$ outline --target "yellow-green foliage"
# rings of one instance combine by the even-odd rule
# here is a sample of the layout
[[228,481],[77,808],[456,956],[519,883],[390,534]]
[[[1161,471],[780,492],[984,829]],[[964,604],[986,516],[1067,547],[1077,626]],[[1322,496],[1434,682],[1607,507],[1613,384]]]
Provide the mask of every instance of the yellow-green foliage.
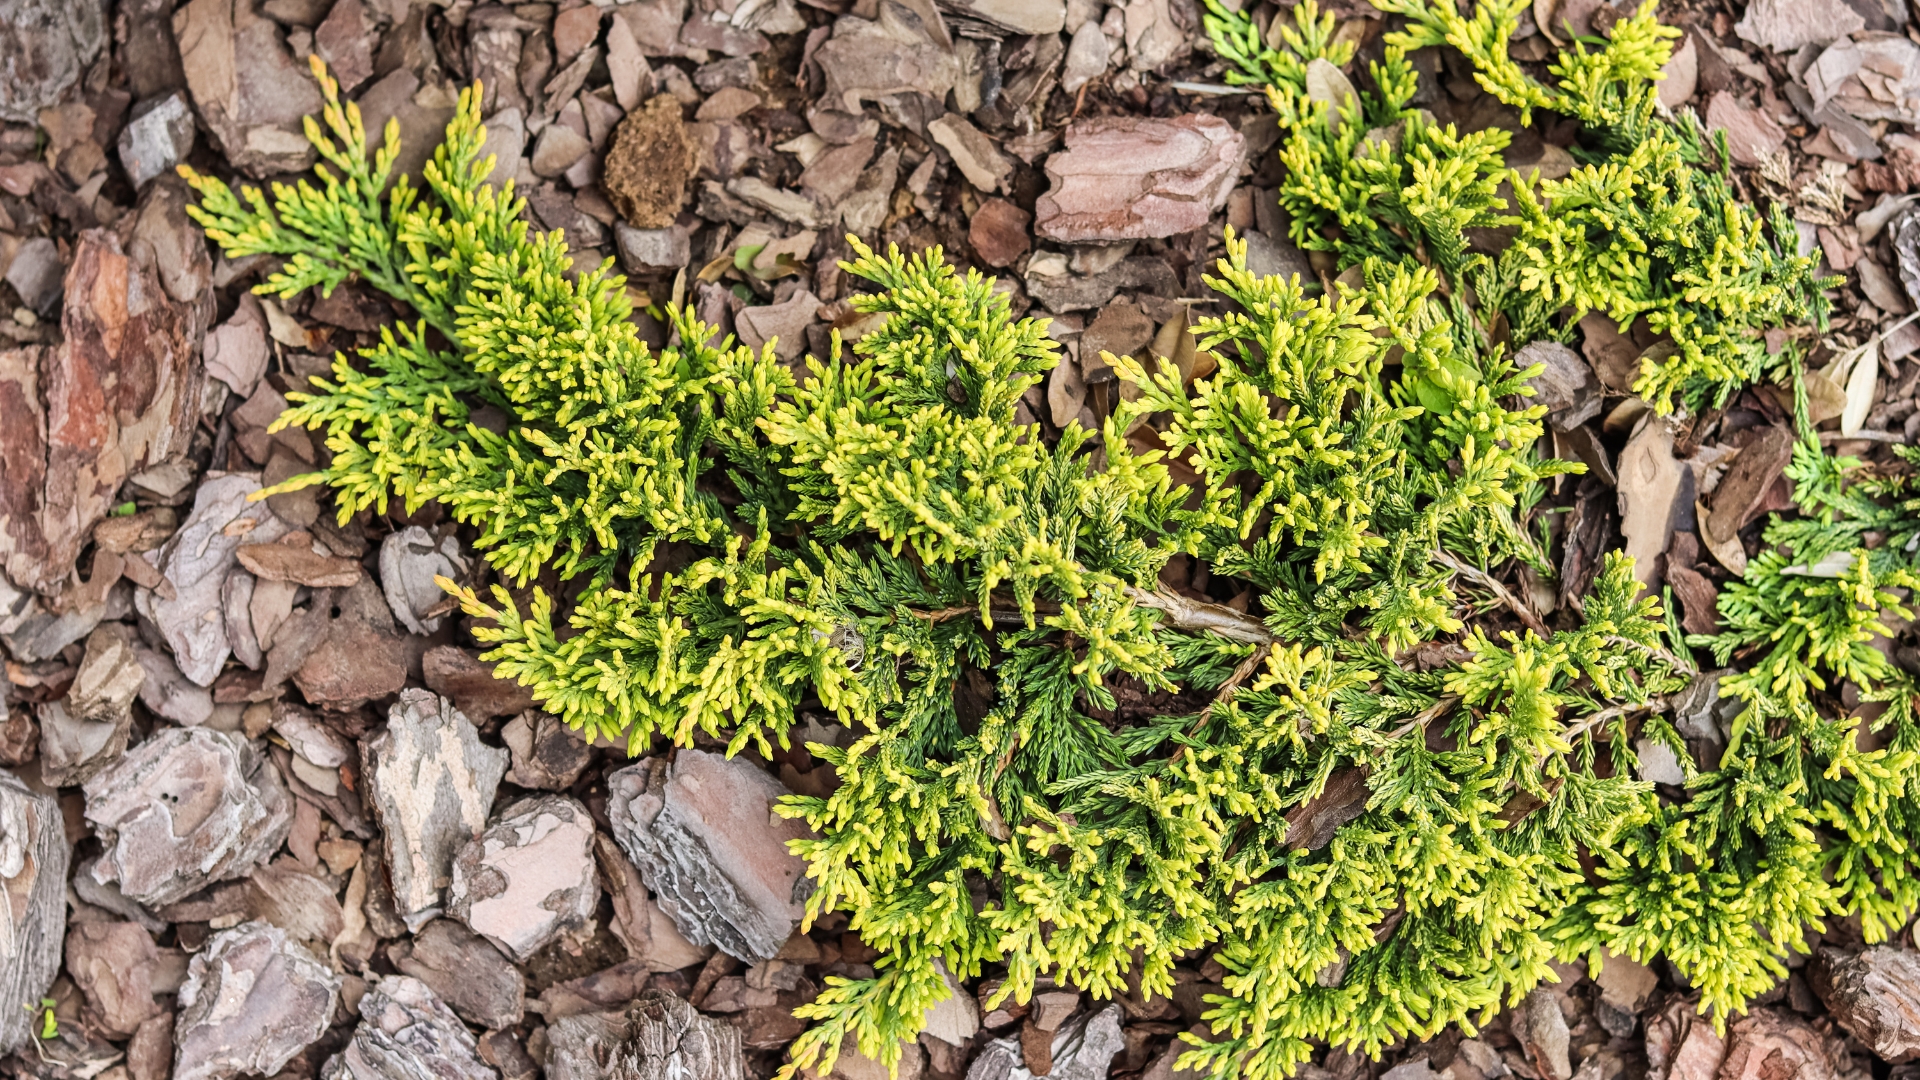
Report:
[[[1669,117],[1659,107],[1656,84],[1678,31],[1657,23],[1652,0],[1616,24],[1603,48],[1578,41],[1548,66],[1555,85],[1540,84],[1508,56],[1507,45],[1526,0],[1481,0],[1464,16],[1451,0],[1374,0],[1380,10],[1406,18],[1406,29],[1387,34],[1383,60],[1370,66],[1372,87],[1335,112],[1309,99],[1306,69],[1315,60],[1341,65],[1351,60],[1351,44],[1337,43],[1312,0],[1300,4],[1278,50],[1265,47],[1248,19],[1210,0],[1208,23],[1217,50],[1235,65],[1228,78],[1264,85],[1285,135],[1280,155],[1288,170],[1279,190],[1296,244],[1335,253],[1344,266],[1370,256],[1423,259],[1481,295],[1485,319],[1504,313],[1516,347],[1539,335],[1565,337],[1587,312],[1601,311],[1623,326],[1641,318],[1663,341],[1645,353],[1634,389],[1663,413],[1679,405],[1718,404],[1761,376],[1768,362],[1760,331],[1805,320],[1825,321],[1816,259],[1796,254],[1797,232],[1782,207],[1768,220],[1736,200],[1726,176],[1727,152],[1711,147],[1691,110]],[[1579,165],[1565,178],[1540,180],[1505,168],[1500,156],[1510,136],[1497,127],[1462,136],[1411,106],[1418,83],[1406,53],[1444,44],[1471,60],[1480,86],[1529,120],[1538,109],[1580,120]],[[1514,226],[1513,241],[1497,253],[1469,253],[1463,229]],[[1510,183],[1512,205],[1495,194],[1501,179]]]
[[[281,421],[324,430],[330,459],[303,483],[327,483],[343,513],[437,499],[471,529],[494,575],[519,585],[546,571],[585,582],[574,604],[461,591],[488,658],[573,726],[644,749],[705,734],[766,755],[788,739],[802,707],[848,727],[839,745],[811,748],[841,779],[832,793],[784,802],[817,836],[794,844],[816,885],[808,915],[838,910],[882,954],[870,979],[836,978],[800,1012],[816,1024],[792,1046],[790,1069],[829,1067],[849,1034],[865,1054],[892,1063],[955,978],[1003,974],[1002,995],[1024,1000],[1043,976],[1108,997],[1130,986],[1167,993],[1175,960],[1208,950],[1230,974],[1185,1062],[1220,1079],[1285,1077],[1317,1041],[1378,1048],[1484,1018],[1550,975],[1547,961],[1609,949],[1670,954],[1724,1012],[1751,993],[1752,943],[1699,943],[1647,905],[1695,903],[1695,921],[1777,934],[1777,914],[1723,904],[1718,875],[1751,876],[1696,811],[1681,826],[1635,775],[1634,736],[1684,749],[1657,707],[1690,673],[1656,600],[1637,597],[1631,562],[1610,557],[1577,617],[1552,630],[1464,637],[1470,659],[1428,671],[1403,651],[1460,635],[1477,579],[1515,558],[1549,572],[1529,519],[1543,479],[1570,467],[1542,458],[1529,378],[1477,323],[1455,276],[1502,271],[1479,255],[1407,238],[1464,222],[1439,192],[1487,193],[1493,144],[1407,123],[1412,164],[1380,151],[1350,177],[1455,173],[1399,200],[1402,224],[1349,251],[1359,282],[1310,298],[1299,283],[1254,277],[1236,240],[1209,283],[1229,304],[1194,325],[1203,373],[1109,357],[1138,395],[1098,432],[1018,423],[1016,403],[1057,361],[1044,321],[1015,318],[989,280],[925,255],[855,249],[856,310],[884,317],[879,330],[796,371],[672,310],[670,346],[651,350],[633,330],[623,282],[605,266],[574,275],[563,237],[530,233],[511,189],[488,186],[476,92],[466,93],[419,191],[388,176],[396,132],[370,158],[357,112],[321,73],[327,106],[318,181],[260,196],[196,175],[197,217],[230,254],[268,253],[287,261],[260,289],[283,296],[358,279],[412,305],[421,322],[336,365]],[[1162,568],[1177,555],[1246,590],[1249,615],[1161,587]],[[1799,881],[1807,911],[1841,895],[1907,897],[1847,880],[1822,893],[1805,860],[1766,872]],[[1845,849],[1849,867],[1895,858],[1892,834]],[[1200,476],[1200,491],[1172,482],[1168,453]],[[509,418],[503,433],[472,422],[483,405]]]

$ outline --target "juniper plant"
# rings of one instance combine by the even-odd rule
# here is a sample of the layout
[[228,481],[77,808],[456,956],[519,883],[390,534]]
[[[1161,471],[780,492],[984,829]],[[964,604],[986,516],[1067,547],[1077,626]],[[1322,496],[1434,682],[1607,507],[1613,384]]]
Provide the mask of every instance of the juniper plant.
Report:
[[[1585,873],[1583,858],[1675,831],[1637,770],[1634,737],[1685,749],[1658,711],[1689,675],[1656,599],[1638,598],[1630,561],[1611,556],[1577,617],[1552,630],[1515,601],[1524,630],[1489,633],[1464,621],[1494,572],[1516,560],[1547,568],[1528,519],[1543,480],[1574,467],[1544,458],[1528,378],[1448,283],[1473,262],[1422,267],[1382,240],[1330,294],[1249,273],[1237,239],[1209,282],[1228,304],[1193,327],[1205,366],[1106,358],[1138,394],[1097,431],[1018,423],[1015,404],[1058,360],[1042,320],[1015,318],[989,280],[924,255],[854,249],[855,305],[881,328],[795,370],[671,308],[672,344],[656,352],[637,337],[622,282],[606,265],[575,274],[562,235],[530,233],[511,185],[489,186],[477,89],[465,93],[419,189],[390,175],[399,140],[393,124],[370,154],[359,113],[316,62],[327,109],[308,130],[327,164],[271,197],[188,173],[203,201],[191,211],[228,253],[284,259],[259,289],[282,297],[358,279],[411,305],[418,316],[298,395],[281,422],[323,431],[329,456],[321,470],[283,486],[326,483],[341,515],[438,500],[473,530],[497,587],[454,588],[497,667],[573,726],[644,751],[656,740],[723,739],[733,753],[785,747],[803,710],[845,726],[846,738],[809,747],[840,779],[832,793],[784,802],[816,835],[793,845],[815,883],[808,918],[839,910],[881,956],[870,979],[834,978],[800,1013],[816,1024],[793,1045],[788,1071],[830,1067],[845,1041],[890,1064],[958,979],[1000,974],[999,998],[1025,999],[1043,977],[1103,995],[1169,993],[1175,961],[1208,950],[1230,974],[1184,1062],[1215,1077],[1282,1078],[1321,1040],[1366,1048],[1483,1019],[1549,976],[1550,957],[1638,947],[1619,892],[1644,859]],[[1242,609],[1160,583],[1173,557],[1204,564]],[[526,584],[546,573],[587,585],[569,607]],[[483,406],[509,417],[504,433],[475,422]],[[1198,491],[1174,482],[1170,459],[1200,478]]]

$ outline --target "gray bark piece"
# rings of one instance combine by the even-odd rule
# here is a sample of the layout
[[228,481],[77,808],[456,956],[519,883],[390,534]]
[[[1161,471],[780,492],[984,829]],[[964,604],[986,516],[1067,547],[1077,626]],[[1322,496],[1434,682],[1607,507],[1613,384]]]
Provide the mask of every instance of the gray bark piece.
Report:
[[524,962],[564,933],[578,930],[592,921],[600,894],[593,852],[594,823],[587,809],[571,799],[549,795],[522,800],[507,808],[483,833],[465,846],[453,862],[449,912],[519,962]]
[[1837,949],[1822,948],[1809,966],[1810,986],[1830,1010],[1834,1020],[1878,1058],[1893,1064],[1920,1060],[1920,954],[1881,944],[1852,955]]
[[170,656],[137,640],[133,647],[145,674],[138,699],[156,715],[182,726],[191,727],[199,726],[212,717],[214,706],[211,691],[186,679]]
[[1569,1050],[1569,1029],[1557,998],[1545,988],[1537,988],[1528,994],[1510,1025],[1534,1067],[1542,1076],[1551,1080],[1569,1080],[1573,1073]]
[[219,1080],[244,1074],[274,1075],[303,1049],[324,1034],[337,1007],[340,985],[337,975],[282,930],[262,922],[248,922],[216,934],[190,961],[187,980],[179,992],[180,1011],[176,1023],[174,1080]]
[[432,634],[440,628],[445,616],[426,617],[425,613],[448,597],[435,582],[436,575],[457,579],[467,573],[468,561],[461,553],[458,539],[450,534],[436,544],[431,533],[419,526],[411,526],[389,536],[382,543],[379,561],[382,590],[395,617],[411,634]]
[[572,787],[591,760],[592,749],[580,734],[570,729],[556,716],[537,710],[526,710],[502,728],[501,737],[511,752],[512,767],[506,777],[510,782],[534,790],[564,791]]
[[37,711],[41,735],[41,777],[49,786],[66,787],[81,784],[120,757],[125,751],[130,735],[130,715],[120,724],[109,721],[86,721],[72,715],[64,699],[40,705]]
[[117,154],[132,184],[137,190],[156,177],[169,173],[192,152],[196,128],[193,116],[184,94],[176,92],[154,102],[136,108],[135,114],[123,130],[117,143]]
[[666,991],[651,990],[643,992],[623,1013],[582,1014],[557,1020],[548,1029],[547,1080],[744,1080],[746,1074],[740,1032],[733,1026],[699,1014],[685,1001]]
[[286,739],[293,752],[314,765],[327,769],[335,769],[353,759],[355,746],[333,729],[325,725],[309,710],[288,702],[275,704],[271,728]]
[[76,867],[71,879],[73,891],[81,901],[140,924],[151,933],[157,934],[166,929],[167,923],[124,895],[115,883],[102,883],[93,875],[100,858],[96,855],[82,862]]
[[473,724],[446,699],[426,690],[407,689],[391,709],[387,730],[361,744],[367,801],[380,822],[397,912],[413,932],[440,912],[444,885],[450,881],[453,861],[460,850],[486,827],[489,810],[508,763],[508,752],[483,745]]
[[472,1034],[424,982],[404,975],[378,978],[358,1005],[362,1019],[346,1048],[328,1061],[319,1074],[323,1080],[493,1080],[498,1074],[479,1059],[477,1042]]
[[142,588],[135,596],[140,614],[156,626],[171,649],[180,671],[194,684],[210,687],[231,651],[222,614],[222,592],[229,572],[237,563],[236,551],[242,543],[272,542],[285,534],[289,527],[272,514],[265,501],[249,503],[246,498],[261,487],[257,474],[211,474],[196,492],[193,512],[162,548],[157,566],[177,590],[171,601]]
[[260,671],[265,661],[265,656],[252,623],[250,609],[257,584],[255,576],[237,565],[227,573],[221,591],[221,603],[226,635],[232,657],[251,670]]
[[398,970],[423,982],[463,1019],[490,1030],[503,1030],[521,1023],[525,1007],[525,981],[521,973],[496,947],[453,919],[441,918],[426,925],[416,936],[390,944],[388,955]]
[[[1082,1014],[1067,1021],[1055,1032],[1051,1045],[1052,1067],[1045,1080],[1102,1080],[1109,1075],[1112,1058],[1126,1048],[1121,1028],[1121,1010],[1118,1005],[1110,1004],[1090,1015]],[[1035,1075],[1026,1067],[1018,1038],[1004,1038],[988,1042],[976,1056],[966,1075],[966,1080],[1035,1080]]]
[[[58,804],[52,797],[31,791],[12,772],[0,770],[0,889],[7,903],[0,905],[0,1002],[36,1002],[45,995],[60,970],[66,922],[65,883],[71,853]],[[33,1014],[17,1007],[0,1010],[0,1052],[10,1052],[27,1042],[35,1028]]]
[[775,778],[743,760],[685,748],[670,765],[661,758],[648,758],[608,776],[608,813],[614,835],[677,928],[697,946],[711,944],[748,963],[760,963],[778,954],[804,914],[803,904],[811,886],[802,860],[787,851],[786,841],[811,836],[804,823],[776,816],[773,805],[788,792]]
[[96,0],[0,0],[0,120],[35,124],[39,110],[59,102],[67,90],[76,83],[107,40],[104,6]]
[[1528,381],[1536,393],[1528,404],[1545,406],[1552,426],[1564,431],[1579,426],[1598,414],[1602,403],[1600,385],[1586,360],[1579,353],[1560,343],[1540,339],[1519,350],[1514,362],[1515,369],[1524,370],[1536,364],[1545,364],[1545,371]]
[[132,721],[132,704],[147,677],[133,646],[134,637],[122,623],[103,623],[88,636],[85,654],[67,697],[40,708],[42,778],[49,786],[62,787],[80,784],[125,753]]
[[213,882],[244,876],[269,857],[285,841],[292,823],[292,798],[266,755],[239,735],[206,729],[167,728],[160,731],[85,784],[86,816],[105,848],[93,872],[99,883],[117,882],[122,892],[137,903],[155,907],[175,902]]
[[86,637],[107,616],[116,594],[110,590],[108,602],[58,615],[46,610],[32,593],[15,587],[4,576],[0,576],[0,645],[18,662],[35,663],[51,659],[67,646]]

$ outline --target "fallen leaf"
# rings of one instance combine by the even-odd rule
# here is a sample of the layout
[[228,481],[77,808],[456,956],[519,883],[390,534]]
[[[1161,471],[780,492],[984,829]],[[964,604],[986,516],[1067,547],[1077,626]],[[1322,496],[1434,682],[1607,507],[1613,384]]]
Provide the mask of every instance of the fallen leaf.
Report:
[[1689,470],[1673,456],[1673,436],[1665,423],[1651,416],[1630,439],[1618,462],[1619,508],[1625,553],[1635,559],[1635,578],[1652,589],[1660,580],[1656,559],[1668,549],[1676,500]]
[[1874,339],[1854,352],[1845,384],[1844,398],[1845,402],[1841,417],[1841,434],[1849,437],[1861,431],[1877,398],[1880,371],[1878,339]]

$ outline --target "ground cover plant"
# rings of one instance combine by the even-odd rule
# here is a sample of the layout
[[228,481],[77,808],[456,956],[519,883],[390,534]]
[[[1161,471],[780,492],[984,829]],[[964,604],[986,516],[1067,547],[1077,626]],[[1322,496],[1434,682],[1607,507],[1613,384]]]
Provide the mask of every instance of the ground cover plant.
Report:
[[[832,979],[790,1055],[793,1069],[829,1066],[849,1032],[865,1054],[891,1063],[956,977],[1003,976],[1000,994],[1022,1000],[1045,978],[1102,994],[1170,992],[1175,959],[1208,950],[1228,974],[1187,1065],[1216,1077],[1285,1077],[1321,1042],[1366,1049],[1484,1020],[1550,976],[1549,959],[1666,956],[1719,1022],[1773,984],[1807,920],[1857,911],[1870,938],[1900,925],[1914,905],[1912,775],[1919,753],[1907,677],[1870,644],[1913,580],[1911,493],[1901,476],[1855,478],[1805,427],[1793,470],[1803,515],[1778,523],[1742,585],[1722,595],[1726,632],[1690,641],[1614,553],[1571,618],[1491,635],[1461,617],[1502,592],[1491,571],[1514,561],[1551,575],[1538,526],[1546,481],[1579,467],[1550,458],[1519,347],[1567,334],[1585,309],[1647,319],[1672,345],[1644,360],[1638,390],[1661,411],[1721,402],[1747,382],[1798,374],[1750,331],[1822,316],[1812,262],[1780,249],[1783,227],[1736,202],[1696,121],[1658,116],[1650,90],[1670,38],[1644,8],[1605,43],[1563,53],[1549,89],[1504,58],[1516,4],[1475,11],[1403,0],[1390,8],[1407,19],[1364,95],[1322,104],[1311,69],[1347,60],[1309,4],[1279,51],[1217,8],[1216,45],[1268,91],[1281,121],[1294,239],[1352,269],[1332,289],[1251,274],[1238,242],[1209,279],[1220,313],[1195,320],[1196,364],[1107,357],[1133,394],[1099,432],[1016,424],[1015,403],[1057,360],[1042,323],[1013,317],[989,280],[925,254],[856,250],[857,310],[887,317],[876,330],[797,369],[716,335],[679,306],[664,350],[640,342],[621,280],[606,267],[574,275],[562,234],[530,234],[512,189],[489,186],[478,91],[467,92],[418,189],[392,177],[397,126],[374,145],[323,71],[319,182],[242,194],[201,176],[195,216],[227,253],[286,259],[262,289],[282,297],[358,278],[411,305],[419,320],[335,368],[281,420],[323,431],[332,458],[319,473],[342,513],[438,500],[471,526],[500,587],[459,592],[500,666],[571,726],[630,745],[717,737],[735,752],[787,744],[803,707],[833,713],[857,738],[813,751],[839,771],[838,790],[785,804],[819,835],[798,845],[816,885],[809,912],[840,910],[882,955],[870,980]],[[1588,162],[1562,182],[1508,177],[1515,205],[1504,206],[1499,136],[1460,136],[1413,111],[1408,50],[1445,41],[1474,61],[1489,94],[1582,120]],[[1637,744],[1690,753],[1665,713],[1698,674],[1690,645],[1743,669],[1721,687],[1748,705],[1720,761],[1675,802],[1638,779]],[[1245,613],[1160,586],[1174,558],[1246,583]],[[1872,750],[1827,699],[1841,680],[1888,704]],[[547,570],[584,587],[569,611],[529,583]],[[1502,253],[1470,251],[1463,229],[1516,225]],[[512,418],[503,433],[473,421],[482,406]]]

